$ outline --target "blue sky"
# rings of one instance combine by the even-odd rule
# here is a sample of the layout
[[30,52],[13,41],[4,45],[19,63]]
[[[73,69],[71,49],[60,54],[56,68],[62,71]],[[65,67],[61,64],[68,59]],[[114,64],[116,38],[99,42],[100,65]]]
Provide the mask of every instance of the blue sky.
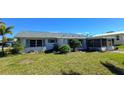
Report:
[[[21,31],[40,31],[55,32],[72,33],[81,33],[85,34],[86,33],[95,34],[99,34],[104,33],[108,31],[119,31],[124,30],[124,18],[2,18],[2,19],[7,25],[8,26],[12,25],[16,28],[13,29],[13,36],[17,33]],[[13,37],[9,35],[7,35],[10,37]]]

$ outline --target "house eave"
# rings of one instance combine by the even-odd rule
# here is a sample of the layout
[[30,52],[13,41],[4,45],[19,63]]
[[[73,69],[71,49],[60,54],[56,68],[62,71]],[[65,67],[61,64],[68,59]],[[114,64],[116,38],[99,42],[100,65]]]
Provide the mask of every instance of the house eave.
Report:
[[51,38],[64,39],[85,39],[87,37],[20,37],[16,36],[13,38]]

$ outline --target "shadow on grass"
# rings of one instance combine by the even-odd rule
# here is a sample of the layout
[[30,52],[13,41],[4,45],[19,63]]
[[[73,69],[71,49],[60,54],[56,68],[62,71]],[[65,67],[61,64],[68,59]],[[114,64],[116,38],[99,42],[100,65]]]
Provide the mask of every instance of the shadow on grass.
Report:
[[8,55],[6,53],[0,52],[0,57],[6,57]]
[[93,50],[86,50],[82,52],[91,53],[95,52],[104,53],[105,51]]
[[10,54],[9,52],[9,54],[5,52],[5,53],[0,52],[0,58],[5,57],[11,56],[14,55],[18,55],[22,53],[20,53]]
[[76,72],[71,70],[68,72],[61,70],[62,75],[82,75],[78,72]]
[[101,62],[101,64],[111,71],[113,73],[117,75],[124,75],[124,69],[117,67],[114,65],[110,63],[106,62],[107,63]]

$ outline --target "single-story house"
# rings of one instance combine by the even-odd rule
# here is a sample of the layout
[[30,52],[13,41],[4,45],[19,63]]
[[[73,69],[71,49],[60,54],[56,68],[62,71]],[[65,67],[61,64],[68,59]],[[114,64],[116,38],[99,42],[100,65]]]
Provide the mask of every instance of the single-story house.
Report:
[[63,33],[59,33],[43,32],[21,32],[19,33],[14,37],[21,40],[19,41],[23,42],[22,43],[25,49],[25,52],[36,51],[38,51],[45,50],[43,51],[48,50],[54,49],[53,48],[55,44],[59,45],[68,44],[68,43],[70,39],[75,39],[73,38],[78,39],[81,41],[82,45],[82,50],[84,47],[84,49],[86,48],[85,44],[86,46],[85,36],[77,34],[71,34]]
[[94,35],[94,37],[101,38],[113,38],[114,40],[114,45],[123,45],[124,43],[124,31],[120,31],[116,32],[106,33],[102,34]]
[[70,39],[79,39],[81,42],[82,46],[81,48],[85,50],[102,50],[100,51],[112,50],[114,46],[113,45],[113,38],[103,37],[105,38],[93,37],[88,38],[81,34],[73,34],[63,33],[59,33],[43,32],[31,32],[27,31],[29,32],[22,32],[18,33],[15,37],[16,39],[20,39],[21,42],[24,47],[25,52],[36,51],[46,50],[50,50],[53,49],[53,48],[55,44],[59,45],[68,44]]

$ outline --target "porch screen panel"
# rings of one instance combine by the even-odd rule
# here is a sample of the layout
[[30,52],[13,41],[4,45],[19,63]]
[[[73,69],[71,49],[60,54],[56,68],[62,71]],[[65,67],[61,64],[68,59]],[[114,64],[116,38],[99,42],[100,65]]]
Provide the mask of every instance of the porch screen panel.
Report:
[[94,39],[94,47],[101,47],[101,40],[99,39]]
[[87,40],[87,47],[93,47],[93,40]]
[[103,47],[107,46],[107,40],[106,39],[102,39],[102,45]]
[[112,46],[112,41],[110,40],[108,40],[107,43],[108,46]]

